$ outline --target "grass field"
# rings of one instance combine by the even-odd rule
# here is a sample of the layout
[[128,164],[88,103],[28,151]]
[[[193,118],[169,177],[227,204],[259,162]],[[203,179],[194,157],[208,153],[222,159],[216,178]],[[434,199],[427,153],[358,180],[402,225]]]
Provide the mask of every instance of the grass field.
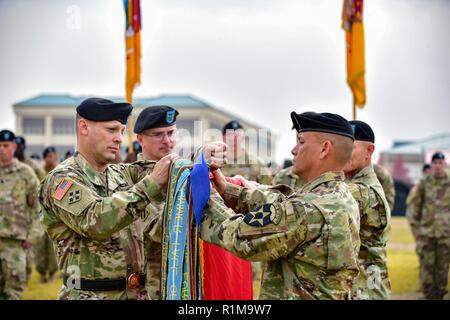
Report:
[[[419,299],[421,295],[418,291],[419,287],[419,269],[418,259],[414,249],[414,242],[406,219],[402,217],[392,217],[392,227],[388,249],[388,270],[390,275],[392,290],[392,299]],[[59,278],[52,283],[48,284],[40,284],[38,274],[34,271],[28,285],[27,289],[23,295],[23,299],[40,300],[56,299],[59,290],[61,286],[62,282]]]

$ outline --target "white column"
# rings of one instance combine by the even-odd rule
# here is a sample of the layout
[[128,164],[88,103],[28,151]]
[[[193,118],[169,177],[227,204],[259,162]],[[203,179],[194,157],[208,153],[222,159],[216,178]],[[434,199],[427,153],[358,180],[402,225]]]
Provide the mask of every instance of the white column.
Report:
[[53,136],[52,127],[52,123],[53,117],[50,115],[46,115],[45,120],[45,125],[44,142],[44,146],[47,146],[52,144]]

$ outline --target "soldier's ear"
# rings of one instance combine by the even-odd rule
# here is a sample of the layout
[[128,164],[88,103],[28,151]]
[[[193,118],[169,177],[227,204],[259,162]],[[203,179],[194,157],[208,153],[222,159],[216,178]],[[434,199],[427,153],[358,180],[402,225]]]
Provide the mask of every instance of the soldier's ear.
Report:
[[80,118],[77,123],[77,130],[80,135],[86,136],[88,133],[88,121],[86,119],[82,118]]
[[369,159],[371,157],[375,149],[375,145],[371,143],[367,146],[367,151]]

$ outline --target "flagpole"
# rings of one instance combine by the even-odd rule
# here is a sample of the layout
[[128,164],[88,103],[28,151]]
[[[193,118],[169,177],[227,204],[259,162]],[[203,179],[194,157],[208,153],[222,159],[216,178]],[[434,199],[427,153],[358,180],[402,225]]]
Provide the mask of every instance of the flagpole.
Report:
[[357,107],[355,101],[355,99],[353,99],[353,120],[356,120],[357,118]]
[[[134,152],[133,141],[133,137],[134,119],[133,114],[131,111],[128,122],[128,133],[129,137],[128,146],[128,154],[132,154]],[[129,102],[131,105],[132,103],[132,97]]]

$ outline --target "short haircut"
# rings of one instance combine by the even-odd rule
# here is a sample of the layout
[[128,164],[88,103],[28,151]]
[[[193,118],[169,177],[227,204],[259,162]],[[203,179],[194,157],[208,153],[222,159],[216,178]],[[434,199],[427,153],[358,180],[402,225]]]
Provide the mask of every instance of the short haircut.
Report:
[[333,145],[334,152],[335,156],[335,159],[339,164],[344,165],[351,159],[353,147],[353,142],[351,138],[339,135],[329,133],[325,133],[317,132],[317,137],[320,144],[327,140],[331,141]]

